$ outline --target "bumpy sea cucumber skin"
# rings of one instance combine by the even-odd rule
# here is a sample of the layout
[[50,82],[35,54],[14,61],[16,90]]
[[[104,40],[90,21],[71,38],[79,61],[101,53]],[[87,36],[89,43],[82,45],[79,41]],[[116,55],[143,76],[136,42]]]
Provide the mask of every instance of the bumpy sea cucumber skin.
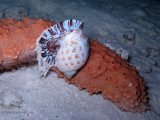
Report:
[[[57,71],[57,77],[65,77],[66,81],[70,83],[76,84],[80,89],[85,89],[91,94],[102,92],[103,96],[111,101],[117,105],[120,109],[124,111],[137,112],[145,112],[148,108],[147,103],[148,98],[147,93],[145,87],[146,83],[143,80],[139,75],[137,70],[133,67],[129,65],[129,63],[121,58],[121,56],[116,54],[115,51],[110,49],[103,44],[99,43],[95,40],[90,40],[91,49],[90,51],[90,55],[87,62],[84,67],[79,70],[76,75],[74,75],[72,79],[67,79],[62,72],[61,72],[55,67],[51,68]],[[29,18],[25,17],[24,20],[19,21],[15,21],[11,18],[7,19],[2,19],[0,22],[0,69],[10,68],[11,67],[22,63],[31,61],[36,59],[36,52],[34,51],[36,46],[36,40],[41,34],[45,29],[50,27],[56,23],[49,20]]]
[[55,24],[56,23],[49,20],[41,19],[30,18],[26,17],[22,20],[18,21],[13,20],[11,17],[7,19],[2,18],[2,19],[0,22],[0,69],[9,69],[13,66],[26,62],[35,61],[36,54],[34,50],[36,46],[36,40],[46,28],[53,26],[53,24]]
[[90,40],[91,48],[90,52],[90,56],[87,62],[83,68],[79,70],[79,71],[73,78],[69,79],[62,74],[57,68],[52,68],[57,71],[57,76],[60,77],[65,77],[65,78],[68,83],[72,83],[77,85],[80,89],[85,89],[91,94],[102,92],[104,98],[108,99],[114,103],[123,111],[131,112],[135,113],[136,112],[141,112],[139,113],[146,111],[148,108],[147,102],[148,98],[145,87],[146,84],[139,75],[137,70],[133,67],[129,65],[129,63],[121,58],[121,56],[116,54],[115,51],[110,49],[101,43],[99,43],[95,40]]

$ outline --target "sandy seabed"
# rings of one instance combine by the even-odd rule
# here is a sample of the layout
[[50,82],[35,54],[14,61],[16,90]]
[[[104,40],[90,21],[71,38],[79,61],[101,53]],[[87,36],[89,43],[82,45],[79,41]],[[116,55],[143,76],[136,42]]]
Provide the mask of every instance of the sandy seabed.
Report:
[[150,107],[151,111],[147,111],[146,113],[142,114],[137,113],[135,114],[127,112],[121,112],[113,103],[108,100],[103,98],[101,94],[97,94],[90,96],[89,93],[84,90],[79,90],[75,85],[69,84],[63,79],[58,79],[55,72],[50,71],[47,77],[41,79],[37,65],[31,66],[25,66],[6,72],[0,73],[0,120],[74,120],[160,120],[160,1],[156,0],[136,0],[132,1],[128,0],[119,1],[113,0],[47,0],[0,0],[0,19],[3,17],[7,18],[10,16],[18,20],[26,16],[38,18],[43,17],[57,22],[73,18],[83,21],[85,23],[84,30],[89,39],[97,39],[101,42],[109,45],[116,49],[118,53],[122,54],[124,58],[128,60],[130,64],[136,67],[146,82],[149,89],[148,91],[150,99]]

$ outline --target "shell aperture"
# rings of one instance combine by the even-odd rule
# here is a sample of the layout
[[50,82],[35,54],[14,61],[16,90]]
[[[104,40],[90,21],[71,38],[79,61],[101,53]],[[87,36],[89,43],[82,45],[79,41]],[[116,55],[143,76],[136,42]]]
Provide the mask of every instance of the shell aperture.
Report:
[[45,30],[36,41],[36,46],[37,58],[39,70],[42,73],[40,74],[46,76],[46,73],[47,75],[49,69],[53,66],[55,66],[69,78],[71,78],[76,72],[79,69],[84,65],[87,60],[89,53],[89,49],[90,47],[88,39],[84,34],[82,30],[83,26],[83,23],[79,21],[72,19],[71,20],[67,20],[63,22],[61,22]]

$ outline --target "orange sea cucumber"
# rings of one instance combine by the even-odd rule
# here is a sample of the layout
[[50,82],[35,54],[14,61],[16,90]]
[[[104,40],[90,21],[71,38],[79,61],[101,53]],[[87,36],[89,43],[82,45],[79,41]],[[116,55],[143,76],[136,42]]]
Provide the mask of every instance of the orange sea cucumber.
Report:
[[[137,70],[134,67],[130,66],[128,62],[124,60],[112,50],[107,47],[101,43],[100,43],[95,40],[90,40],[91,49],[89,58],[87,62],[84,67],[79,70],[71,79],[69,79],[55,67],[51,68],[58,72],[57,73],[58,77],[64,77],[67,82],[75,84],[81,89],[85,89],[91,94],[102,92],[102,95],[106,98],[110,100],[117,105],[120,109],[124,111],[137,112],[143,112],[148,109],[147,102],[148,98],[146,89],[145,88],[146,83],[143,80],[139,75]],[[36,40],[45,29],[56,23],[49,20],[29,18],[25,17],[24,20],[19,21],[15,21],[11,18],[7,19],[2,19],[0,22],[0,69],[10,68],[15,65],[36,60],[36,55],[35,51],[36,43],[35,45]]]
[[97,93],[101,92],[104,98],[106,98],[110,100],[118,106],[122,111],[137,112],[143,112],[147,110],[148,108],[147,102],[148,98],[147,92],[145,87],[146,83],[139,75],[138,71],[133,67],[129,65],[127,61],[122,59],[121,56],[116,54],[114,50],[112,50],[101,43],[95,40],[90,40],[91,46],[90,56],[86,64],[73,78],[69,79],[55,67],[51,68],[57,71],[58,78],[59,77],[64,77],[67,82],[70,83],[76,84],[79,88],[80,89],[84,89],[84,88],[91,94]]
[[36,46],[36,40],[45,29],[52,26],[52,25],[56,23],[49,20],[46,20],[42,18],[38,19],[25,17],[23,20],[17,21],[14,20],[10,17],[9,19],[5,19],[3,18],[0,22],[0,69],[5,69],[12,68],[10,67],[26,62],[36,61],[35,60],[36,55],[34,50]]

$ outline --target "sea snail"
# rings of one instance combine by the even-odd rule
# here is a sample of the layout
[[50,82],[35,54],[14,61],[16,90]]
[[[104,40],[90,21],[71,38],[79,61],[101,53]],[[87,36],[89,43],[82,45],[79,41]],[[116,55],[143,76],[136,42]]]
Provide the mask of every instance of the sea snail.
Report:
[[71,20],[67,20],[63,22],[61,22],[45,30],[36,41],[36,47],[38,66],[40,71],[42,75],[46,76],[46,73],[47,75],[49,69],[53,66],[56,66],[60,71],[64,73],[67,78],[71,78],[77,71],[79,69],[85,64],[89,55],[90,46],[89,43],[88,38],[85,36],[83,30],[82,32],[83,27],[83,23],[79,21],[72,19]]

